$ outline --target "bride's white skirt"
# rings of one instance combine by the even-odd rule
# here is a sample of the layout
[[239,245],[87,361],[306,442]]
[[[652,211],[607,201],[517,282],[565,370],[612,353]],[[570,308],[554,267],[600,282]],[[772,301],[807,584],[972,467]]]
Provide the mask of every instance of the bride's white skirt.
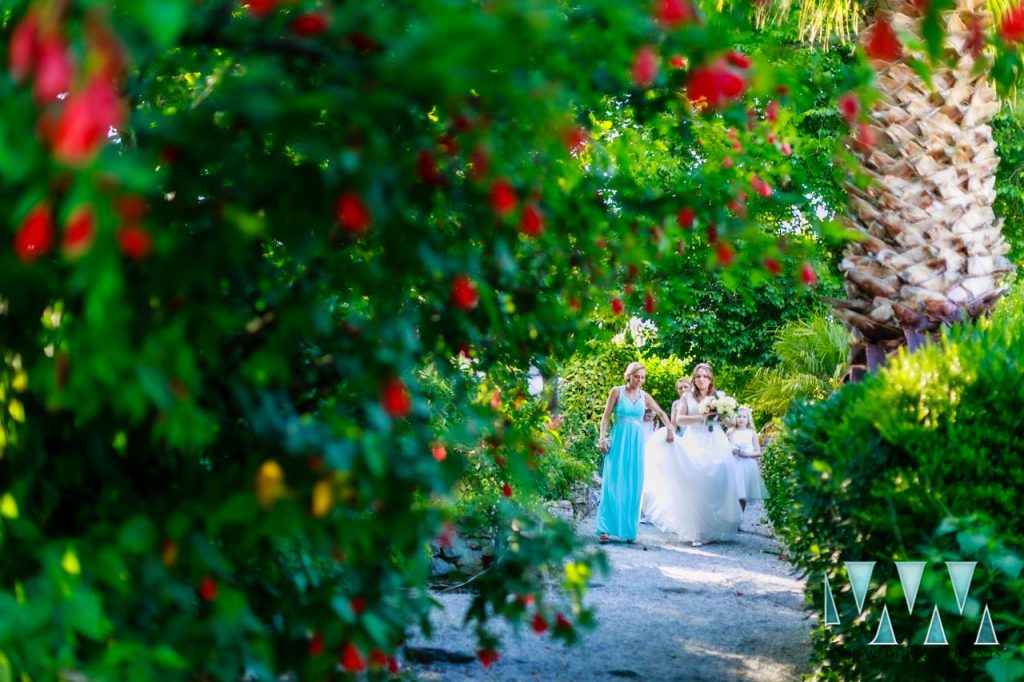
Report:
[[687,427],[684,436],[669,444],[665,440],[665,428],[660,429],[647,440],[645,452],[644,487],[642,505],[652,524],[666,532],[673,532],[688,541],[707,541],[731,538],[737,531],[741,518],[736,468],[731,445],[720,427],[715,425],[710,433],[704,423]]

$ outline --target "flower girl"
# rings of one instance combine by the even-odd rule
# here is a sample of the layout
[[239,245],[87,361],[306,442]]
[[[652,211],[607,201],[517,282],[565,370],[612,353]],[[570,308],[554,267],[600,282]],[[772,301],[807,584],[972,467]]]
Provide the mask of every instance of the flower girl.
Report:
[[757,434],[753,422],[751,410],[747,407],[740,407],[735,418],[735,425],[728,430],[728,437],[733,449],[733,453],[736,457],[737,466],[740,470],[746,493],[745,500],[741,500],[741,506],[745,511],[746,501],[764,499],[769,495],[760,472],[759,460],[761,456],[761,450]]

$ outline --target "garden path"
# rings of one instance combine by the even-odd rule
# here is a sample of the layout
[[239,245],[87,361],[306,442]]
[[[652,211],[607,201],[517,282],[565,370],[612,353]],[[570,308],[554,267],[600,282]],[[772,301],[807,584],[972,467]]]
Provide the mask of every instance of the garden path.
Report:
[[[598,624],[576,647],[567,648],[525,627],[517,634],[503,623],[501,660],[487,671],[479,662],[412,664],[411,670],[420,680],[461,682],[467,680],[572,680],[576,682],[635,678],[645,680],[755,680],[759,682],[799,679],[806,670],[810,647],[809,634],[816,622],[803,608],[804,581],[795,576],[792,566],[782,558],[783,547],[773,536],[758,502],[745,513],[743,530],[733,542],[711,544],[695,548],[648,525],[641,525],[642,549],[615,542],[606,547],[612,572],[595,578],[586,600],[595,607]],[[437,594],[445,609],[434,615],[435,635],[431,641],[421,638],[408,644],[414,647],[435,647],[472,656],[473,634],[460,623],[470,598],[469,594]],[[579,534],[593,542],[593,520],[581,522]]]

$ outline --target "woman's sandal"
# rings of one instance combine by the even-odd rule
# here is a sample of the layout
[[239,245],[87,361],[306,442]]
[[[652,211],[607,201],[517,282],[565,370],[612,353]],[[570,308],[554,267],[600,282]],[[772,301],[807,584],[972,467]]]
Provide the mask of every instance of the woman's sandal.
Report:
[[598,538],[599,545],[600,544],[608,544],[610,541],[610,536],[607,534],[601,534]]
[[641,543],[636,539],[630,539],[632,540],[627,540],[626,543],[633,546],[639,546]]

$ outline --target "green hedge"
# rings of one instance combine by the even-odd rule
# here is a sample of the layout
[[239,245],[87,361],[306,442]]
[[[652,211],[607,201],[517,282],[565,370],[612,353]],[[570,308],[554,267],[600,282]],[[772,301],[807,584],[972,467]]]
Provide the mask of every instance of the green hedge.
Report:
[[[814,660],[823,679],[965,679],[985,674],[995,679],[1024,678],[1024,583],[1021,579],[1024,518],[1020,511],[1020,496],[1024,488],[1024,468],[1021,464],[1020,425],[1024,407],[1024,306],[1018,290],[991,319],[950,331],[941,342],[891,360],[887,368],[860,384],[848,385],[824,402],[797,406],[787,421],[788,437],[772,448],[767,460],[781,480],[769,479],[773,495],[791,485],[792,504],[775,510],[775,520],[797,566],[807,572],[809,603],[818,614],[823,613],[822,575],[829,574],[843,624],[814,631]],[[863,619],[859,622],[842,563],[851,560],[878,560]],[[942,560],[979,561],[964,616],[960,616]],[[909,617],[893,562],[897,560],[929,561],[913,615]],[[885,647],[867,646],[876,631],[883,602],[887,605],[898,640],[910,646]],[[934,604],[940,607],[949,647],[921,646]],[[984,605],[989,607],[1002,647],[973,647]]]

